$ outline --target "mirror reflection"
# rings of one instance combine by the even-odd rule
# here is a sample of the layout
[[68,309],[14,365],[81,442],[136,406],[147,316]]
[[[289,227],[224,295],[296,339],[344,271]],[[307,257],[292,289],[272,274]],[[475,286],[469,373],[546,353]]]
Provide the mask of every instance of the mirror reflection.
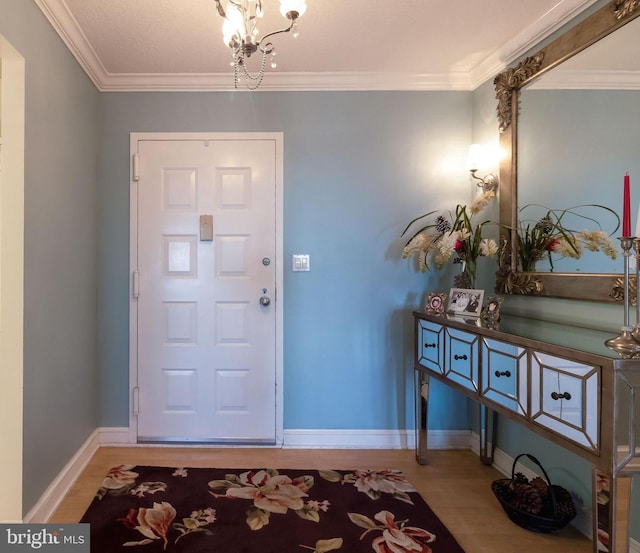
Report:
[[[631,233],[635,234],[640,202],[640,112],[637,108],[640,91],[640,57],[636,54],[640,35],[640,19],[636,19],[538,78],[530,85],[522,89],[517,133],[518,217],[521,230],[532,229],[552,210],[552,217],[561,215],[561,226],[573,235],[584,230],[593,231],[599,230],[612,237],[612,244],[618,248],[623,201],[623,176],[629,172],[631,184]],[[598,252],[591,252],[586,247],[580,251],[558,249],[556,253],[545,252],[532,268],[519,265],[518,270],[552,271],[558,273],[620,273],[622,269],[620,255],[616,260],[606,245],[601,244]]]

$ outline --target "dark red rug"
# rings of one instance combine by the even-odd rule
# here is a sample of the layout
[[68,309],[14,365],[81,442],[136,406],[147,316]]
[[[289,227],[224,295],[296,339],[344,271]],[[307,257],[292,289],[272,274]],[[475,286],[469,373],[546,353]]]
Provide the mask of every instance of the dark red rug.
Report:
[[361,553],[465,553],[454,538],[404,476],[396,470],[372,471],[176,468],[140,466],[119,466],[111,469],[81,522],[89,523],[91,530],[91,551],[95,553],[121,552],[260,553],[330,552]]

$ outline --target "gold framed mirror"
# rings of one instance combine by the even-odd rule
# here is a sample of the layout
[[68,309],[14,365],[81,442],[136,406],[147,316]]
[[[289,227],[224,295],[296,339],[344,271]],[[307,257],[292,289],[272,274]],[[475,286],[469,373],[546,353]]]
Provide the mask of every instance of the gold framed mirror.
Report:
[[624,280],[621,273],[599,273],[523,272],[518,270],[517,255],[518,197],[518,124],[521,92],[524,87],[533,83],[549,71],[625,25],[640,15],[640,0],[614,0],[583,20],[535,54],[526,58],[515,66],[501,73],[494,79],[500,133],[500,145],[504,155],[500,165],[500,220],[502,249],[497,276],[496,289],[497,293],[575,299],[604,302],[623,302]]

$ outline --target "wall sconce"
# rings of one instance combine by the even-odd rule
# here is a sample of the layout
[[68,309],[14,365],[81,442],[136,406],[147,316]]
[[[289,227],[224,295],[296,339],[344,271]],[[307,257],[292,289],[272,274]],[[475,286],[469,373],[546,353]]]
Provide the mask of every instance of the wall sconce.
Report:
[[469,149],[468,161],[468,165],[472,178],[478,181],[476,184],[484,193],[491,192],[497,192],[499,184],[499,177],[494,173],[489,173],[483,178],[476,175],[481,160],[486,158],[486,153],[484,148],[479,144],[472,144]]

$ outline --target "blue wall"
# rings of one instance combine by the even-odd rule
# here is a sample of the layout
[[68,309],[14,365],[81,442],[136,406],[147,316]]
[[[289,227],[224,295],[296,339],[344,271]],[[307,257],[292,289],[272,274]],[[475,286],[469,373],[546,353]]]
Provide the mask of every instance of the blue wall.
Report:
[[[260,93],[110,93],[101,95],[103,125],[99,196],[100,212],[100,287],[99,314],[102,426],[128,426],[129,417],[128,363],[129,209],[129,133],[133,131],[282,131],[284,135],[284,400],[284,428],[291,429],[404,429],[413,427],[411,310],[421,305],[425,291],[451,287],[447,274],[417,274],[410,262],[400,260],[403,242],[399,237],[408,220],[429,209],[454,206],[469,195],[469,181],[464,162],[470,138],[471,94],[463,92],[370,92]],[[439,428],[466,428],[466,415],[460,399],[445,390],[442,397],[444,413],[431,422]],[[288,261],[293,253],[310,253],[312,270],[308,273],[291,273]]]
[[[285,377],[285,429],[404,429],[413,427],[411,310],[422,305],[426,291],[449,289],[451,273],[416,274],[410,262],[400,260],[400,233],[409,219],[424,211],[449,207],[472,197],[464,161],[469,142],[496,141],[495,98],[489,83],[474,92],[258,93],[98,93],[32,1],[0,0],[0,32],[22,53],[27,63],[26,141],[24,506],[28,510],[96,427],[128,425],[129,131],[283,131],[285,139],[285,266],[292,253],[311,253],[311,273],[285,273]],[[523,443],[519,425],[503,425],[499,445],[513,457],[525,448],[541,458],[551,476],[587,497],[590,484],[579,459],[534,436]],[[513,312],[579,324],[598,320],[598,325],[616,329],[622,317],[619,307],[580,302],[508,297],[504,308]],[[466,402],[445,387],[434,386],[434,410],[429,422],[434,429],[467,429]],[[490,290],[494,266],[485,264],[479,283]],[[579,467],[569,475],[564,466]]]
[[98,414],[96,328],[96,247],[97,230],[96,191],[98,158],[99,94],[34,2],[22,0],[0,0],[0,33],[25,57],[25,177],[24,346],[23,505],[26,513],[99,423]]

